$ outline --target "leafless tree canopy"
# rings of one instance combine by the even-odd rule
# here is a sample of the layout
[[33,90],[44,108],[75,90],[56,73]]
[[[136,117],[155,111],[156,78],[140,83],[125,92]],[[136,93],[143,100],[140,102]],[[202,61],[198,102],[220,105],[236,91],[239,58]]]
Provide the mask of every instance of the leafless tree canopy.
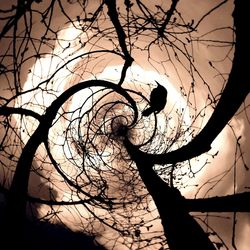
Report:
[[[246,132],[249,127],[249,102],[245,59],[249,58],[249,50],[244,32],[247,25],[239,22],[240,15],[247,8],[239,1],[187,1],[183,0],[161,1],[135,0],[82,0],[36,0],[0,2],[0,154],[0,179],[1,195],[0,199],[7,235],[15,227],[14,235],[21,231],[25,216],[52,223],[60,223],[74,230],[96,236],[100,244],[110,249],[178,249],[171,246],[171,235],[163,225],[175,213],[173,207],[178,207],[177,218],[183,213],[199,224],[214,248],[206,249],[245,249],[236,239],[240,239],[241,230],[236,225],[237,218],[250,209],[246,204],[249,200],[247,181],[249,181],[249,158]],[[166,106],[161,112],[143,117],[142,113],[150,104],[150,93],[156,86],[156,81],[161,83],[168,92]],[[223,231],[219,224],[232,226]]]

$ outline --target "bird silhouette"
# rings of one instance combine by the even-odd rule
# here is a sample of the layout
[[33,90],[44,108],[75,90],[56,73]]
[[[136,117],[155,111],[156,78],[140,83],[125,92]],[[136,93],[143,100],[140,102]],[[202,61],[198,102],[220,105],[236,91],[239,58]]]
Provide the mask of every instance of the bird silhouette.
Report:
[[148,116],[153,113],[153,112],[157,114],[158,113],[165,107],[167,100],[167,92],[166,88],[161,85],[156,81],[155,82],[157,83],[157,87],[153,89],[150,95],[150,107],[149,107],[142,112],[142,116]]

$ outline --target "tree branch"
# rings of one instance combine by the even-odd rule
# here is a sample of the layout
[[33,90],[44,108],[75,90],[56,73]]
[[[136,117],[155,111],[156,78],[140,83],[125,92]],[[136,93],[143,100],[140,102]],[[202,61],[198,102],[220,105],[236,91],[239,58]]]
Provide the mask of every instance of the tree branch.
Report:
[[246,32],[248,24],[240,21],[243,12],[247,15],[246,11],[247,7],[245,1],[235,0],[235,9],[233,13],[235,28],[236,40],[233,64],[228,80],[227,84],[215,109],[211,117],[205,126],[197,136],[189,143],[179,149],[163,154],[150,154],[140,151],[136,146],[132,147],[143,157],[157,164],[173,164],[187,160],[200,155],[210,150],[211,144],[230,120],[244,101],[250,90],[249,77],[249,70],[246,62],[249,60],[250,54],[248,40],[246,36]]
[[5,25],[0,33],[0,41],[4,36],[13,26],[17,24],[18,20],[24,15],[27,10],[29,10],[33,2],[37,1],[35,0],[30,0],[22,1],[24,0],[19,0],[16,9],[16,14],[11,18],[8,21]]
[[126,72],[128,68],[132,65],[132,63],[134,60],[130,54],[127,48],[126,41],[126,35],[121,24],[119,20],[117,11],[116,6],[116,0],[106,0],[105,3],[107,5],[108,9],[108,14],[116,30],[120,46],[124,55],[125,63],[123,67],[120,80],[118,84],[119,85],[121,85],[123,82],[126,76]]
[[18,114],[22,115],[29,116],[33,117],[39,121],[41,121],[41,118],[42,116],[35,112],[34,111],[22,108],[8,107],[0,107],[0,115],[4,116],[8,116],[14,114]]
[[172,16],[176,8],[177,4],[179,0],[172,0],[172,3],[170,8],[167,12],[166,14],[166,18],[161,27],[159,28],[158,33],[159,36],[162,37],[164,33],[164,29],[165,30],[168,23],[169,23],[170,19]]
[[141,178],[154,201],[160,216],[165,235],[170,249],[175,250],[191,249],[196,250],[215,250],[215,248],[204,231],[198,223],[189,213],[185,206],[185,198],[181,194],[178,189],[169,187],[169,185],[161,179],[153,169],[153,162],[147,160],[139,154],[136,153],[126,138],[124,144],[131,158],[136,164]]
[[127,93],[124,89],[117,85],[107,81],[97,80],[89,80],[78,84],[71,87],[60,95],[57,99],[53,101],[51,105],[46,109],[46,113],[43,115],[37,128],[28,141],[24,147],[18,162],[16,168],[7,199],[7,204],[6,209],[5,220],[3,224],[5,229],[4,234],[14,235],[13,234],[17,237],[23,229],[25,223],[27,195],[30,171],[33,159],[38,147],[42,142],[46,142],[48,138],[49,129],[50,129],[59,109],[64,103],[69,98],[74,94],[83,89],[97,86],[98,87],[110,88],[122,95],[126,98],[134,110],[135,114],[132,123],[133,125],[135,123],[138,117],[138,112],[136,108],[136,104],[132,97]]
[[230,195],[219,197],[206,198],[196,199],[186,199],[184,203],[188,211],[193,212],[250,212],[250,194],[249,192],[245,192],[243,193],[242,193]]

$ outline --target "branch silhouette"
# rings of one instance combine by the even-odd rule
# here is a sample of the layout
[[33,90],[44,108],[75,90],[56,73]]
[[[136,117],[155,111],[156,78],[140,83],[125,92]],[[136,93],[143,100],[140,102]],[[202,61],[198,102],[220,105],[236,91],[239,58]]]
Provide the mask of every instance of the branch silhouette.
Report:
[[29,10],[33,2],[36,2],[36,0],[28,0],[24,2],[22,1],[18,1],[18,3],[16,7],[16,11],[15,15],[12,16],[4,26],[1,32],[0,33],[0,41],[7,33],[7,32],[13,28],[13,26],[17,25],[18,20]]
[[206,234],[198,223],[188,212],[185,205],[185,198],[180,193],[178,189],[169,187],[169,185],[162,180],[153,169],[154,163],[145,158],[136,152],[127,139],[125,137],[124,144],[134,162],[135,162],[141,177],[149,193],[152,197],[158,210],[170,250],[177,250],[189,249],[198,250],[214,250],[216,249],[208,238],[208,235]]
[[193,199],[186,199],[185,202],[185,206],[187,209],[187,211],[194,212],[250,212],[250,193],[248,192],[242,192],[244,193],[240,193],[231,195],[216,197],[207,198]]
[[[121,244],[132,249],[166,247],[165,235],[171,250],[190,249],[215,249],[206,232],[190,213],[195,212],[249,212],[250,193],[246,192],[227,196],[198,199],[185,199],[177,188],[186,188],[183,181],[197,175],[190,167],[187,174],[185,161],[209,151],[214,140],[230,121],[249,94],[248,71],[249,48],[247,35],[248,25],[239,18],[248,15],[247,2],[236,0],[233,14],[234,26],[204,28],[217,9],[222,12],[231,8],[232,1],[209,4],[209,9],[201,11],[201,16],[195,14],[190,21],[189,12],[183,13],[188,7],[180,1],[173,0],[166,4],[158,5],[151,1],[145,2],[139,0],[120,2],[114,0],[94,1],[46,1],[39,5],[34,4],[42,1],[24,1],[18,1],[17,6],[1,9],[3,26],[0,38],[4,45],[1,54],[0,72],[3,83],[0,112],[1,138],[1,176],[0,191],[7,199],[4,222],[1,226],[1,235],[10,247],[14,243],[13,238],[20,239],[25,230],[27,215],[34,206],[43,216],[38,220],[64,221],[64,214],[58,210],[69,209],[77,225],[81,226],[81,231],[99,235],[100,228],[96,229],[96,224],[114,231],[117,236],[107,238],[109,247],[117,247]],[[165,88],[158,92],[159,88],[152,90],[149,103],[144,94],[147,89],[145,77],[151,69],[160,77],[173,77],[180,88],[180,94],[186,108],[175,106],[157,115],[165,107],[167,92]],[[203,55],[196,56],[197,46],[206,44],[209,53],[223,46],[223,51],[216,62],[212,59],[208,62],[210,69],[203,69]],[[243,151],[235,133],[235,167],[241,159],[244,163]],[[198,127],[200,132],[195,136],[196,124],[206,118],[205,111],[212,107],[214,111],[203,128]],[[155,229],[155,222],[158,223],[158,215],[151,203],[151,197],[155,202],[164,230]],[[207,99],[198,100],[200,83],[208,93]],[[187,124],[183,118],[189,111],[194,112],[191,124]],[[113,79],[113,72],[118,84],[101,80],[83,81],[92,78]],[[218,95],[214,96],[213,83],[222,83]],[[177,150],[178,145],[183,144],[187,133],[194,139]],[[56,90],[73,85],[58,97]],[[82,90],[84,96],[76,100],[74,94]],[[220,185],[231,173],[216,180]],[[209,234],[212,224],[203,222]],[[42,204],[50,215],[38,210]],[[236,192],[236,183],[239,177],[235,175],[233,184]],[[200,102],[206,101],[205,108],[200,107]],[[232,67],[228,78],[228,67],[232,62]],[[48,108],[46,100],[54,100]],[[226,40],[220,37],[225,30]],[[122,70],[115,64],[121,61]],[[169,104],[173,103],[174,96],[169,98]],[[59,18],[61,22],[55,23],[53,18]],[[220,69],[225,62],[225,72]],[[216,77],[210,82],[206,81],[211,77]],[[144,112],[145,102],[149,105]],[[134,61],[136,66],[130,68]],[[144,117],[153,113],[148,119]],[[220,242],[225,243],[218,235]],[[169,148],[177,149],[169,152]],[[66,36],[67,32],[74,35]],[[238,129],[232,128],[233,133]],[[243,107],[246,112],[248,107]],[[85,212],[89,215],[86,219]]]
[[248,61],[249,55],[249,48],[245,30],[247,29],[246,23],[240,22],[242,14],[245,12],[246,6],[241,1],[237,0],[235,2],[235,9],[233,13],[236,37],[234,58],[232,68],[225,88],[211,117],[205,126],[197,136],[192,141],[178,149],[164,154],[151,154],[140,151],[137,147],[133,147],[141,156],[157,164],[173,164],[193,158],[202,154],[210,150],[211,148],[211,144],[234,115],[244,101],[250,90],[250,86],[248,83],[248,70],[246,62]]
[[[30,172],[31,167],[34,156],[39,145],[44,142],[45,145],[48,137],[49,129],[50,129],[59,109],[67,99],[77,92],[85,88],[96,86],[100,86],[112,89],[124,96],[129,102],[133,108],[135,113],[134,120],[132,124],[136,122],[138,116],[138,112],[134,100],[130,97],[128,93],[119,86],[110,82],[101,80],[88,80],[90,81],[82,82],[71,87],[60,95],[46,110],[45,114],[41,117],[39,125],[30,138],[26,144],[23,150],[19,159],[10,189],[8,195],[6,208],[5,223],[3,224],[4,232],[3,232],[5,236],[11,235],[15,235],[17,236],[23,232],[24,230],[26,214],[26,209],[28,185]],[[96,199],[93,197],[89,194],[89,198]]]
[[105,4],[107,5],[108,9],[108,14],[116,30],[116,31],[118,38],[119,43],[122,51],[124,55],[124,59],[125,61],[121,74],[120,80],[118,84],[119,85],[121,85],[123,82],[126,76],[126,72],[127,70],[132,64],[134,60],[127,49],[126,38],[127,37],[119,20],[119,19],[116,7],[116,0],[105,0]]

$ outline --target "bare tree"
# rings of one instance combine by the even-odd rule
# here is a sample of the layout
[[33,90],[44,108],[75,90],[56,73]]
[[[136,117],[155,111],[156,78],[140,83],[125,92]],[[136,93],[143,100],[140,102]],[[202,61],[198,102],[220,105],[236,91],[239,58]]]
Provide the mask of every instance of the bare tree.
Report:
[[[25,239],[27,218],[34,218],[52,223],[60,223],[88,234],[99,236],[103,245],[110,249],[115,249],[121,245],[130,249],[218,249],[222,247],[238,249],[236,239],[237,212],[249,212],[249,193],[239,189],[237,174],[239,166],[247,173],[247,157],[244,153],[246,146],[241,144],[242,135],[238,133],[232,121],[235,116],[244,116],[249,127],[247,97],[250,89],[247,83],[247,60],[249,56],[248,41],[246,37],[247,23],[240,22],[241,15],[247,16],[247,5],[242,1],[219,1],[211,4],[180,1],[160,1],[156,4],[149,1],[114,1],[61,1],[16,1],[0,4],[1,22],[0,40],[1,44],[0,67],[1,93],[0,106],[1,128],[0,157],[1,191],[5,200],[1,233],[6,239],[15,237],[21,241]],[[228,127],[235,138],[231,141],[234,155],[232,165],[222,170],[217,170],[215,176],[204,177],[207,170],[217,168],[216,159],[224,148],[213,147],[214,140]],[[231,212],[233,221],[231,247],[209,222],[211,212]],[[150,97],[155,81],[160,82],[168,92],[165,109],[143,117],[143,113],[150,104]],[[227,179],[231,175],[232,194],[218,197],[212,190]],[[195,216],[194,212],[205,212],[207,216]],[[220,18],[223,12],[226,21]]]

